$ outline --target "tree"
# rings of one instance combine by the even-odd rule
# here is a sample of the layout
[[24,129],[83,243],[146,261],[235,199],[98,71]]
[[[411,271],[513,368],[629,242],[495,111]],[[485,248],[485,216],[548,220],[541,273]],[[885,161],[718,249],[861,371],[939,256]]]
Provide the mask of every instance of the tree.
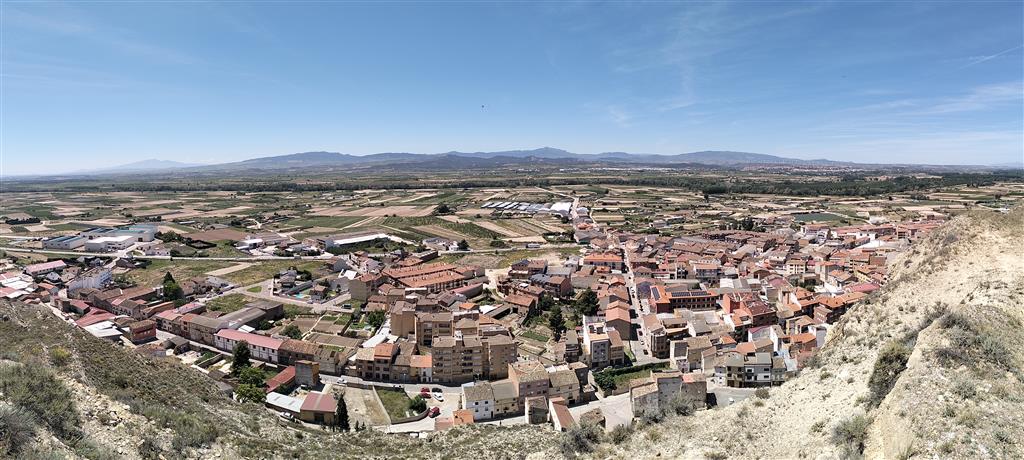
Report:
[[165,272],[165,276],[163,278],[163,284],[176,282],[172,274],[168,271],[169,272]]
[[443,203],[442,203],[436,208],[435,213],[439,215],[449,214],[452,212],[450,208],[447,204]]
[[302,332],[297,326],[293,324],[289,324],[289,325],[285,327],[282,331],[282,335],[294,339],[299,340],[302,336]]
[[553,332],[557,341],[560,338],[561,334],[565,329],[565,323],[560,306],[552,310],[549,316],[549,327]]
[[239,373],[239,380],[240,384],[244,384],[262,388],[265,385],[266,375],[263,370],[250,366],[242,369]]
[[542,294],[538,303],[538,309],[542,311],[552,311],[556,304],[549,293]]
[[233,353],[232,373],[238,375],[243,369],[251,366],[251,353],[249,349],[247,341],[240,341],[234,346]]
[[468,242],[464,239],[460,241],[459,241],[457,246],[458,250],[462,251],[466,251],[470,249]]
[[243,402],[252,402],[261,403],[265,402],[266,394],[262,388],[253,385],[241,384],[235,389],[234,393],[238,401]]
[[426,402],[422,396],[418,395],[411,399],[408,404],[408,408],[415,413],[419,414],[426,410],[427,406]]
[[[163,283],[163,295],[166,300],[183,300],[185,297],[183,289],[172,279]],[[168,276],[170,275],[168,272]]]
[[346,403],[343,397],[337,397],[337,407],[335,417],[335,428],[340,431],[344,432],[348,432],[350,429],[348,412]]
[[593,290],[587,288],[576,301],[576,308],[582,315],[589,316],[593,316],[598,312],[599,306],[597,295]]
[[371,325],[375,330],[379,328],[385,322],[386,318],[385,312],[381,310],[374,310],[376,311],[369,312],[366,319],[367,323]]

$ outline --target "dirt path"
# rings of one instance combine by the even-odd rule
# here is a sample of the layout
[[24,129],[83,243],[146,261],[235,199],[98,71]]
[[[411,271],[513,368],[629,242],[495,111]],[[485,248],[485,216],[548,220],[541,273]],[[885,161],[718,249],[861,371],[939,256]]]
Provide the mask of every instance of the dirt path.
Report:
[[252,266],[252,263],[241,262],[235,265],[215,270],[210,271],[205,273],[206,275],[215,276],[221,276],[245,269]]

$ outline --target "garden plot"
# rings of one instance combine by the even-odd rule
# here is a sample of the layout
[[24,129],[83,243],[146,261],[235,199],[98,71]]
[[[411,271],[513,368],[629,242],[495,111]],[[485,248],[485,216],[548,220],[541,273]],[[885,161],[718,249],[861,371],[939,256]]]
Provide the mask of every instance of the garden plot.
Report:
[[476,225],[499,234],[505,237],[513,238],[517,238],[530,235],[517,232],[491,221],[480,220],[473,222]]
[[123,205],[124,208],[131,208],[135,209],[140,208],[146,208],[156,206],[160,206],[174,204],[178,204],[181,202],[178,200],[169,200],[155,200],[134,202],[130,202]]
[[238,216],[243,215],[246,210],[254,209],[250,206],[237,206],[233,207],[206,212],[202,215],[205,217],[221,217]]
[[315,208],[312,210],[311,215],[320,216],[344,216],[367,217],[383,217],[387,216],[410,217],[423,217],[431,215],[436,206],[422,206],[397,205],[393,206],[371,207],[337,207]]

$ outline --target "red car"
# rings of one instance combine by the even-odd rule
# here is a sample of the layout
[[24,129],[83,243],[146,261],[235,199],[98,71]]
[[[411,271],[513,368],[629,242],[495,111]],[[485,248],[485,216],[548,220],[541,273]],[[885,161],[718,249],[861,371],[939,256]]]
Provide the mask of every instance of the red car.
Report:
[[440,409],[437,407],[432,407],[428,412],[428,416],[432,418],[433,418],[437,417],[440,413]]

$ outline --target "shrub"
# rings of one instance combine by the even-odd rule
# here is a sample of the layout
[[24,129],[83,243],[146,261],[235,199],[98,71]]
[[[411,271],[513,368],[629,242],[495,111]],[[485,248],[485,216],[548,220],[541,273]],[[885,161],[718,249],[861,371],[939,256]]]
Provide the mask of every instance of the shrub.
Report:
[[418,414],[422,413],[423,411],[427,410],[427,405],[425,400],[421,395],[417,395],[408,402],[408,408],[412,411]]
[[58,367],[62,367],[66,365],[69,361],[71,357],[71,353],[63,347],[57,346],[50,349],[50,360],[53,365]]
[[620,444],[628,440],[633,433],[634,429],[633,425],[631,424],[629,425],[618,425],[610,431],[610,435],[611,441],[615,444]]
[[597,425],[589,423],[584,423],[572,427],[561,436],[559,440],[559,447],[560,451],[565,458],[575,458],[578,453],[586,453],[592,451],[594,444],[600,441],[601,431]]
[[120,457],[114,452],[108,448],[98,444],[88,439],[84,439],[75,444],[74,451],[78,456],[83,457],[89,460],[116,460]]
[[961,398],[966,400],[971,399],[976,395],[976,390],[974,384],[964,379],[959,379],[953,384],[952,389],[953,394]]
[[35,433],[35,424],[32,415],[22,409],[5,404],[0,406],[0,457],[15,458],[23,446],[27,444],[32,440]]
[[74,406],[74,396],[61,381],[56,378],[49,370],[39,366],[8,365],[0,367],[0,392],[6,400],[23,409],[43,423],[60,439],[66,441],[77,441],[81,436],[79,428],[80,421]]
[[810,432],[813,433],[821,433],[824,429],[826,422],[823,420],[819,420],[814,423],[810,428]]
[[838,446],[842,446],[850,452],[862,453],[864,448],[864,444],[871,421],[867,416],[858,414],[839,423],[833,428],[832,437],[832,442]]
[[770,393],[768,389],[763,387],[762,388],[758,388],[755,392],[755,396],[761,399],[767,399],[770,397]]
[[876,361],[868,383],[871,396],[870,402],[872,406],[877,406],[885,398],[895,385],[901,373],[905,370],[911,351],[907,346],[898,342],[891,342],[882,349]]
[[297,326],[293,324],[289,324],[289,325],[285,327],[282,331],[282,335],[286,336],[293,339],[300,339],[302,336],[302,332]]
[[248,402],[261,403],[265,402],[266,394],[262,388],[251,384],[241,384],[235,389],[234,393],[239,402]]
[[979,362],[988,362],[1008,371],[1017,372],[1017,369],[1012,360],[1012,354],[1004,343],[987,331],[981,329],[963,314],[951,313],[941,318],[940,325],[948,330],[949,346],[939,348],[935,353],[940,360],[949,363],[964,363],[976,367]]
[[175,431],[175,435],[172,441],[172,447],[176,450],[182,450],[187,447],[199,447],[211,444],[219,435],[219,431],[215,425],[209,423],[205,423],[196,417],[191,415],[186,415],[175,419],[171,428]]

